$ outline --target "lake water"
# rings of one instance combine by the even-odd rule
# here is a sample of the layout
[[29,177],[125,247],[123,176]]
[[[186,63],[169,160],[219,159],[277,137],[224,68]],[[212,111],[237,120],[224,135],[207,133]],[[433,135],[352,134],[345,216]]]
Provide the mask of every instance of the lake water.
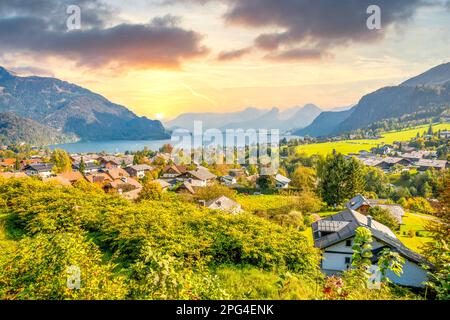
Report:
[[[142,150],[146,147],[151,150],[155,151],[160,149],[164,144],[170,144],[174,145],[176,144],[169,139],[164,140],[144,140],[140,141],[128,140],[101,141],[91,142],[81,142],[62,144],[48,146],[51,150],[58,149],[63,149],[70,153],[87,153],[104,152],[113,154],[118,153],[123,153],[127,151],[138,151]],[[280,139],[286,138],[289,140],[292,138],[298,138],[293,136],[285,136],[281,135]]]
[[129,140],[111,141],[84,142],[80,142],[64,144],[53,145],[49,146],[51,150],[58,149],[63,149],[70,153],[89,153],[100,152],[105,151],[105,152],[114,154],[117,153],[123,153],[126,151],[138,151],[142,150],[146,147],[151,150],[159,150],[164,144],[171,143],[171,139],[167,140],[151,140],[133,141]]

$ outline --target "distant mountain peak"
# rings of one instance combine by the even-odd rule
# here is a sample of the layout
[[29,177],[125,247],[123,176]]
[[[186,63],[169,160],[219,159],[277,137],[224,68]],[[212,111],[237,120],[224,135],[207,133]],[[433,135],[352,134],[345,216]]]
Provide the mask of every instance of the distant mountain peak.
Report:
[[402,83],[401,86],[431,86],[442,85],[450,81],[450,61],[449,63],[445,63],[432,68],[425,72]]

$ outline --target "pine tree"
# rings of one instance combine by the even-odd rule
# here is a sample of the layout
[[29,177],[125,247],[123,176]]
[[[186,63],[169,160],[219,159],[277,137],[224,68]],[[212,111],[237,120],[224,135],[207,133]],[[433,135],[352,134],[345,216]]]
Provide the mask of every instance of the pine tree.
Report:
[[79,170],[84,176],[86,168],[86,167],[83,157],[81,157],[79,168]]

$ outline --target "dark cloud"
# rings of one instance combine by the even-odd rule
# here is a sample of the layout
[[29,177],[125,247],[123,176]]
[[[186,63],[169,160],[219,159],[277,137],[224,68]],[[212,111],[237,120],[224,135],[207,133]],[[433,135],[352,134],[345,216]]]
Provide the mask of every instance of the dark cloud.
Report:
[[[207,53],[208,49],[201,45],[202,36],[194,31],[186,30],[179,26],[180,18],[168,15],[169,16],[155,18],[147,24],[132,24],[124,23],[109,27],[105,26],[110,24],[112,10],[99,1],[45,1],[41,0],[31,1],[12,0],[0,3],[0,50],[8,52],[18,52],[58,56],[76,61],[80,66],[99,67],[109,65],[119,68],[179,68],[184,60],[200,57]],[[81,6],[81,14],[82,30],[67,31],[65,24],[67,16],[66,11],[66,4],[76,4]],[[24,5],[32,3],[31,7]]]
[[[401,26],[413,17],[418,8],[430,4],[430,0],[344,0],[340,1],[332,0],[229,0],[190,0],[201,4],[212,1],[218,1],[228,4],[228,9],[224,16],[225,21],[230,24],[257,29],[271,27],[280,31],[261,34],[256,37],[254,45],[259,49],[270,51],[269,57],[298,57],[302,60],[306,56],[310,56],[317,52],[317,56],[326,56],[333,48],[350,44],[374,42],[383,38],[386,32],[391,27]],[[377,5],[381,8],[382,22],[382,30],[368,30],[366,23],[368,17],[367,8],[371,5]]]
[[220,61],[229,61],[239,59],[248,54],[252,51],[252,48],[245,48],[243,49],[227,51],[220,52],[217,58]]
[[276,52],[266,55],[267,59],[278,61],[287,61],[285,62],[294,61],[311,61],[320,60],[324,58],[330,58],[334,55],[323,50],[315,49],[290,49],[292,50],[287,50],[280,52]]

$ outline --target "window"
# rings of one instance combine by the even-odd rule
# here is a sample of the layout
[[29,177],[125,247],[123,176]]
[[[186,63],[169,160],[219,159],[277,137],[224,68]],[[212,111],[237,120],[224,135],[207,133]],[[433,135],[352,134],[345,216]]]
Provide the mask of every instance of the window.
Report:
[[351,258],[350,257],[346,257],[345,260],[345,264],[350,264],[351,262]]
[[352,245],[352,240],[346,240],[346,247],[351,247]]

